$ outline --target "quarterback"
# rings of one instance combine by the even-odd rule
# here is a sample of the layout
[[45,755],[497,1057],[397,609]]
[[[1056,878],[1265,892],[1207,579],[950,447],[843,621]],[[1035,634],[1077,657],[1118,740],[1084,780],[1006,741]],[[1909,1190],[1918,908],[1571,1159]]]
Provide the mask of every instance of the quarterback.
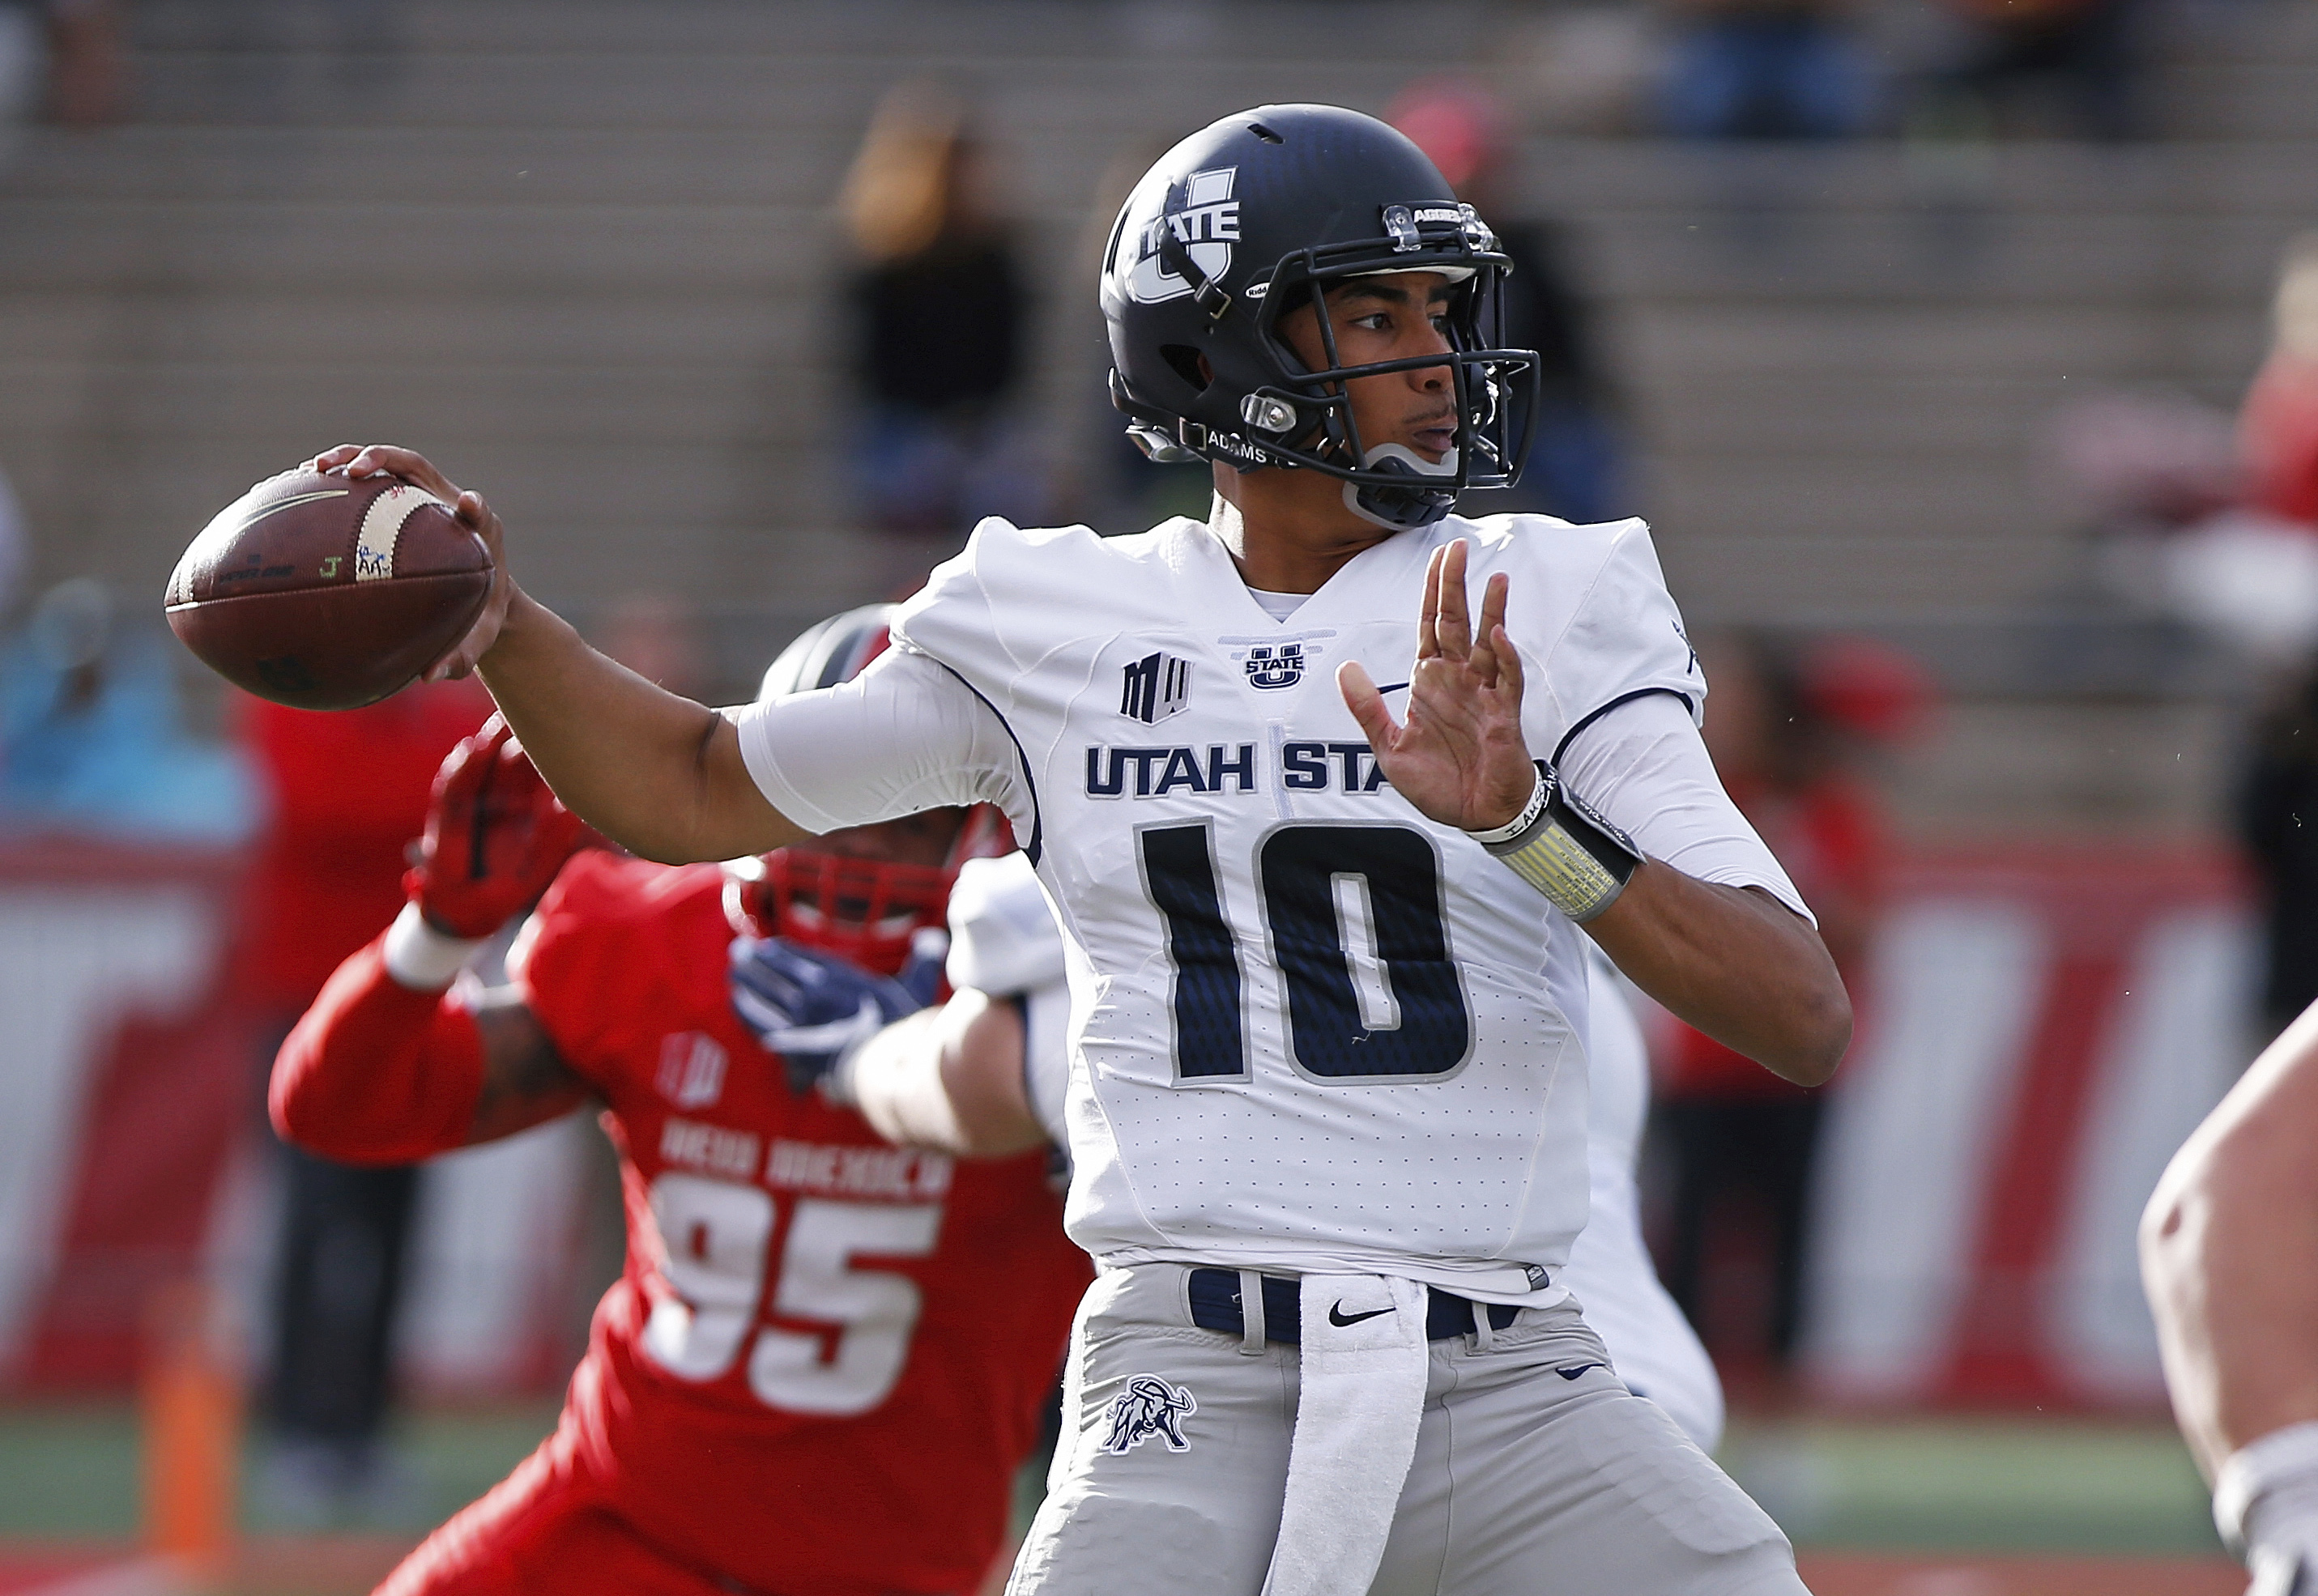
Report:
[[[510,1134],[596,1099],[621,1159],[629,1239],[625,1271],[602,1299],[556,1430],[504,1482],[438,1529],[387,1579],[384,1596],[513,1596],[530,1592],[706,1596],[738,1591],[794,1596],[964,1596],[978,1588],[1001,1547],[1015,1469],[1034,1444],[1088,1263],[1065,1239],[1042,1156],[971,1163],[890,1148],[856,1115],[793,1084],[804,1060],[770,1050],[744,1020],[734,963],[773,958],[894,1016],[915,1001],[893,980],[921,932],[938,937],[952,855],[997,830],[952,808],[825,839],[735,871],[669,868],[589,849],[563,863],[576,829],[496,721],[445,763],[409,906],[392,928],[340,967],[278,1059],[270,1097],[277,1127],[298,1143],[350,1161],[409,1160]],[[486,991],[454,978],[482,937],[521,911],[553,879],[509,952],[510,986]]]
[[438,674],[479,668],[554,790],[596,826],[649,857],[720,859],[937,806],[989,802],[1008,815],[1066,933],[1071,999],[1067,1229],[1100,1268],[1075,1321],[1055,1482],[1013,1570],[1016,1593],[1235,1593],[1792,1592],[1801,1589],[1784,1537],[1655,1406],[1626,1391],[1561,1276],[1587,1207],[1585,937],[1674,1014],[1792,1080],[1824,1081],[1849,1040],[1850,1006],[1804,905],[1720,788],[1695,730],[1705,688],[1643,526],[1453,516],[1455,494],[1511,476],[1535,356],[1492,343],[1502,252],[1412,143],[1376,121],[1333,107],[1281,105],[1226,117],[1171,149],[1130,195],[1112,235],[1101,282],[1118,404],[1147,449],[1212,462],[1212,513],[1118,539],[988,521],[901,611],[891,652],[837,689],[717,713],[663,693],[603,659],[513,583],[490,508],[409,450],[338,447],[321,469],[400,474],[454,503],[499,561],[492,599]]

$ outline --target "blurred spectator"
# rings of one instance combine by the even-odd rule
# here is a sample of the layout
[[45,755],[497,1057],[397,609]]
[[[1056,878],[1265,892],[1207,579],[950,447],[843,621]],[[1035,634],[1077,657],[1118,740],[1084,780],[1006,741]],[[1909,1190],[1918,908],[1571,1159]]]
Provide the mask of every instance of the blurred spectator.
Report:
[[2269,677],[2300,673],[2318,641],[2318,234],[2290,245],[2281,270],[2272,351],[2249,392],[2234,428],[2226,415],[2185,395],[2144,390],[2099,395],[2075,403],[2057,416],[2052,433],[2056,477],[2096,534],[2099,579],[2113,596],[2186,623]]
[[[490,713],[489,696],[472,681],[415,686],[365,709],[320,714],[248,698],[241,703],[241,735],[271,788],[273,815],[252,870],[242,991],[269,1018],[261,1081],[274,1048],[337,965],[400,910],[406,848],[422,831],[434,776],[443,758]],[[273,1308],[273,1362],[265,1405],[276,1440],[265,1485],[273,1511],[289,1520],[317,1525],[387,1503],[402,1487],[381,1445],[391,1390],[391,1336],[417,1187],[416,1169],[345,1167],[283,1145],[283,1217]]]
[[1875,107],[1873,63],[1845,0],[1681,0],[1661,96],[1661,108],[1668,130],[1684,138],[1822,139],[1854,136],[1865,131]]
[[30,0],[0,0],[0,161],[13,154],[17,128],[32,118],[39,109],[46,58],[42,7]]
[[121,42],[122,19],[120,7],[111,0],[48,0],[48,28],[51,47],[48,74],[49,111],[55,120],[67,126],[95,127],[119,121],[123,110],[124,85]]
[[[2239,803],[2239,828],[2264,891],[2267,938],[2261,1018],[2272,1036],[2318,996],[2318,664],[2309,658],[2309,645],[2318,638],[2318,592],[2305,592],[2304,653],[2296,677],[2257,722]],[[2286,252],[2275,305],[2273,348],[2248,394],[2241,417],[2241,440],[2253,513],[2266,515],[2276,531],[2264,576],[2274,589],[2291,547],[2318,560],[2318,232],[2296,238]]]
[[953,98],[923,85],[904,85],[881,101],[844,185],[840,204],[855,257],[844,294],[852,322],[849,363],[865,408],[851,450],[859,507],[873,526],[942,545],[960,543],[975,520],[991,513],[1031,525],[1044,517],[1046,485],[1011,407],[1022,388],[1029,327],[1028,295],[1003,229],[984,208],[979,150],[966,130],[963,108]]
[[2272,349],[2246,397],[2240,420],[2242,455],[2249,475],[2249,500],[2254,507],[2318,531],[2318,230],[2295,238],[2285,253],[2274,306]]
[[2238,796],[2237,829],[2254,867],[2262,901],[2265,944],[2259,1018],[2265,1038],[2273,1037],[2318,997],[2318,671],[2310,671],[2258,720]]
[[130,839],[231,844],[249,835],[260,802],[247,769],[229,751],[192,740],[182,725],[173,650],[155,626],[123,626],[107,588],[90,578],[62,582],[42,596],[25,625],[0,651],[0,821],[15,829],[64,830]]
[[1613,390],[1599,359],[1591,309],[1579,291],[1569,265],[1566,229],[1555,220],[1514,213],[1505,181],[1511,143],[1502,111],[1484,89],[1459,79],[1422,79],[1403,91],[1388,109],[1386,118],[1420,147],[1458,193],[1474,205],[1497,233],[1515,268],[1504,287],[1505,345],[1536,350],[1541,356],[1540,413],[1523,480],[1513,489],[1468,495],[1460,508],[1468,515],[1539,511],[1579,523],[1608,520],[1634,512],[1624,481],[1624,453]]
[[2040,93],[2059,102],[2064,125],[2082,136],[2117,141],[2140,135],[2143,130],[2134,0],[1945,0],[1952,33],[1945,61],[1931,76],[1927,89],[1942,130],[1969,132],[2003,126],[2013,103]]
[[1504,32],[1483,46],[1511,70],[1501,80],[1522,108],[1525,123],[1542,130],[1596,135],[1631,133],[1658,123],[1655,102],[1665,76],[1665,39],[1655,9],[1622,4],[1585,4],[1568,8],[1538,7],[1506,14]]
[[[1859,768],[1864,749],[1907,737],[1922,719],[1931,695],[1921,668],[1905,656],[1861,638],[1830,638],[1798,650],[1754,634],[1736,634],[1703,641],[1701,650],[1712,692],[1704,735],[1723,783],[1812,907],[1827,946],[1855,994],[1878,901],[1887,851],[1881,802]],[[1671,1193],[1658,1264],[1667,1287],[1728,1374],[1733,1363],[1755,1358],[1783,1372],[1796,1344],[1809,1194],[1821,1111],[1821,1093],[1793,1086],[1696,1031],[1676,1025],[1663,1053],[1653,1121],[1657,1144],[1671,1163]]]
[[122,86],[120,13],[112,0],[0,0],[0,161],[13,154],[14,129],[44,113],[67,126],[97,126],[117,120],[121,108]]

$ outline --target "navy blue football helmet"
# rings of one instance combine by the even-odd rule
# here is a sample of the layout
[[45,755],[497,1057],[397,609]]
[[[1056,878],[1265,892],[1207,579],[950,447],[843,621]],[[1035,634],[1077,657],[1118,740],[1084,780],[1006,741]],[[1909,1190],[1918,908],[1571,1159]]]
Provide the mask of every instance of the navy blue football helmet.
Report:
[[[1511,486],[1526,455],[1539,362],[1535,353],[1503,348],[1497,286],[1512,266],[1494,234],[1408,138],[1378,120],[1335,106],[1269,105],[1222,119],[1178,144],[1153,166],[1128,197],[1110,234],[1100,291],[1112,352],[1111,395],[1137,445],[1155,461],[1219,460],[1244,471],[1267,466],[1311,468],[1344,480],[1347,506],[1374,523],[1398,530],[1426,525],[1447,514],[1460,489]],[[1441,271],[1456,285],[1446,315],[1451,354],[1347,366],[1339,362],[1325,291],[1346,278],[1404,271]],[[1431,365],[1447,366],[1460,419],[1453,450],[1435,464],[1397,444],[1364,444],[1343,386],[1348,379]],[[1280,318],[1305,302],[1316,302],[1327,367],[1310,371],[1278,334]],[[1522,437],[1508,437],[1514,416],[1523,418]],[[1517,386],[1532,402],[1509,402]]]

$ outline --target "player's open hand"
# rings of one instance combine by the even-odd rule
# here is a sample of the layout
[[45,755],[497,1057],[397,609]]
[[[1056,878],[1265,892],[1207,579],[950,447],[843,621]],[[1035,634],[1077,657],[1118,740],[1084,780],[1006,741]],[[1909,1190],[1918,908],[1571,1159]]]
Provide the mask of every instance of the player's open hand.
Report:
[[1468,830],[1505,825],[1521,812],[1538,780],[1521,731],[1522,663],[1503,626],[1509,582],[1503,573],[1491,576],[1486,585],[1478,627],[1470,616],[1466,588],[1467,543],[1460,538],[1435,551],[1427,569],[1406,720],[1397,725],[1370,677],[1357,661],[1347,661],[1338,671],[1339,685],[1388,781],[1427,818]]
[[507,567],[502,524],[480,494],[459,489],[422,454],[399,446],[339,444],[310,461],[309,469],[323,471],[340,471],[355,480],[386,473],[413,484],[450,505],[461,522],[479,533],[494,565],[492,587],[481,614],[463,639],[423,674],[427,681],[470,676],[497,640],[517,590]]
[[495,714],[449,754],[437,774],[418,861],[405,879],[406,892],[436,929],[470,940],[490,936],[538,899],[583,838],[584,824],[555,798],[499,715]]

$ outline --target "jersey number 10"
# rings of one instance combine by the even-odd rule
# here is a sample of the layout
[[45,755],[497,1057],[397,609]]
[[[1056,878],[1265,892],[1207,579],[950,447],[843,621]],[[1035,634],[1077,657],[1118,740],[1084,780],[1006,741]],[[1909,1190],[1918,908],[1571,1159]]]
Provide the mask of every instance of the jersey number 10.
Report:
[[[1437,1078],[1457,1071],[1469,1054],[1474,1030],[1461,980],[1448,955],[1438,860],[1430,839],[1406,827],[1291,824],[1270,831],[1257,848],[1256,871],[1273,960],[1284,978],[1293,1055],[1301,1071],[1323,1080]],[[1244,984],[1238,947],[1224,913],[1208,824],[1147,829],[1138,836],[1145,886],[1165,924],[1174,977],[1175,1068],[1178,1080],[1247,1075]]]

